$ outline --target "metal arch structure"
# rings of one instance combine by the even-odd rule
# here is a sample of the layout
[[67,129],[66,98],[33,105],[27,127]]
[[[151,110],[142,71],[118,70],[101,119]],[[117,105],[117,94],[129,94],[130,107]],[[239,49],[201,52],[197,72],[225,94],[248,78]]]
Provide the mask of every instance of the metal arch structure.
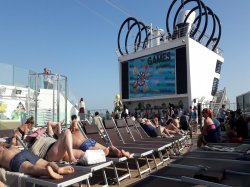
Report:
[[[205,35],[206,32],[208,27],[208,17],[211,16],[213,21],[213,26],[211,34],[208,38],[209,38],[205,46],[208,47],[212,41],[216,41],[212,49],[214,51],[217,47],[221,37],[221,25],[220,21],[218,17],[209,7],[205,5],[203,1],[199,0],[185,0],[187,1],[182,2],[180,6],[178,8],[175,14],[173,24],[173,31],[176,24],[177,16],[178,16],[182,8],[187,4],[191,2],[196,2],[198,6],[196,6],[189,11],[184,20],[183,24],[185,25],[186,24],[189,17],[194,11],[198,10],[198,17],[197,15],[193,23],[194,24],[198,23],[197,24],[196,26],[190,34],[190,37],[193,37],[198,31],[201,24],[202,18],[204,15],[205,17],[205,22],[202,30],[197,40],[199,43]],[[122,24],[119,30],[118,37],[118,49],[120,53],[120,55],[129,54],[128,47],[128,41],[131,31],[134,27],[137,27],[138,31],[135,38],[134,43],[134,52],[138,51],[139,48],[145,49],[147,46],[149,39],[150,35],[152,35],[152,34],[149,27],[147,26],[142,22],[133,17],[128,17]],[[173,34],[171,34],[169,26],[169,17],[172,10],[177,0],[173,0],[170,6],[169,7],[166,18],[166,28],[168,37],[171,38]],[[125,26],[127,26],[127,31],[125,39],[125,50],[124,52],[121,48],[121,33]],[[214,37],[217,26],[215,25],[218,25],[218,36]],[[142,33],[145,32],[145,38],[142,38]]]
[[144,31],[145,33],[145,37],[144,39],[142,48],[144,49],[146,48],[148,43],[148,39],[151,33],[147,31],[150,29],[150,28],[143,23],[144,22],[139,21],[139,24],[142,26],[140,32],[138,32],[135,38],[134,44],[138,43],[140,44],[137,40],[137,39],[142,32]]
[[214,51],[217,47],[219,43],[221,36],[221,24],[219,19],[217,15],[215,13],[214,15],[216,20],[219,27],[218,36],[216,40],[216,44],[215,42],[214,46],[212,50]]
[[[188,0],[184,2],[178,7],[178,8],[175,15],[173,23],[173,30],[177,22],[176,21],[177,17],[181,9],[188,3],[193,1],[197,2],[197,6],[190,10],[190,11],[185,18],[184,22],[183,23],[185,24],[187,22],[188,18],[191,14],[194,11],[199,10],[199,14],[195,19],[193,24],[195,24],[198,20],[197,26],[194,31],[193,31],[191,36],[194,36],[198,30],[200,26],[201,22],[203,16],[205,16],[205,23],[201,33],[197,41],[200,42],[200,41],[204,36],[207,29],[208,21],[208,16],[211,15],[213,20],[213,27],[212,32],[206,44],[206,47],[208,47],[212,40],[216,39],[216,41],[212,49],[214,51],[217,47],[221,37],[221,25],[220,21],[218,17],[212,10],[212,9],[207,6],[200,0]],[[178,0],[174,0],[171,4],[168,10],[166,18],[166,27],[169,38],[172,35],[169,28],[169,17],[174,5],[177,1]],[[216,22],[218,26],[218,37],[214,39],[214,35],[217,27],[216,26]],[[203,12],[202,13],[202,8],[205,11]]]
[[137,32],[134,42],[134,52],[135,52],[139,49],[142,39],[142,32],[145,31],[145,36],[146,36],[144,40],[142,48],[146,48],[146,44],[148,40],[147,34],[148,36],[148,32],[147,28],[143,22],[139,21],[136,22],[138,23],[134,22],[136,23],[134,23],[130,26],[130,30],[127,31],[125,42],[125,49],[127,54],[128,54],[127,45],[127,43],[130,32],[133,28],[137,24],[139,24],[139,28],[141,29]]
[[[172,34],[170,33],[169,24],[169,17],[171,12],[174,5],[177,1],[178,0],[174,0],[171,4],[168,10],[166,18],[166,26],[167,32],[169,37],[171,37]],[[183,7],[188,3],[193,1],[197,2],[197,4],[199,7],[199,14],[203,13],[202,12],[202,10],[200,0],[188,0],[186,1],[179,6],[179,10],[180,9]],[[197,26],[194,31],[193,33],[195,34],[198,30],[201,23],[201,19],[199,19],[198,22]],[[177,17],[178,13],[176,11],[175,17]],[[175,26],[173,22],[173,28],[174,30],[174,26]]]
[[[121,49],[120,40],[120,36],[123,29],[126,23],[127,25],[128,29],[125,40],[125,50],[127,55],[128,53],[127,46],[127,42],[129,35],[130,32],[133,27],[136,26],[138,27],[138,32],[140,32],[141,31],[139,22],[134,17],[130,17],[126,19],[122,24],[119,30],[118,37],[118,49],[121,55],[124,55],[123,51]],[[137,39],[139,44],[141,41],[141,34],[140,34]],[[133,21],[133,23],[131,26],[130,22]]]
[[[208,47],[213,38],[216,28],[216,25],[214,13],[212,11],[209,7],[207,7],[208,13],[207,12],[206,16],[211,15],[213,20],[213,27],[212,32],[206,44],[206,47]],[[201,18],[197,17],[194,21],[194,25],[195,23],[198,19],[199,19]],[[204,11],[201,16],[204,16],[205,15]]]
[[[216,28],[216,23],[217,23],[219,31],[218,30],[218,35],[216,39],[216,41],[212,49],[214,51],[218,45],[219,42],[221,37],[221,24],[219,19],[217,15],[213,13],[213,11],[208,7],[207,6],[208,11],[208,15],[211,15],[213,19],[213,27],[212,32],[209,38],[209,39],[206,44],[206,47],[208,47],[208,46],[214,38],[214,36],[217,26]],[[196,22],[198,18],[194,20],[194,24]],[[202,17],[204,14],[203,12]]]
[[[138,51],[139,47],[141,47],[144,49],[146,48],[148,43],[148,39],[151,34],[152,33],[148,32],[149,29],[151,29],[142,22],[133,17],[129,17],[123,22],[119,30],[118,37],[118,49],[121,55],[128,54],[128,41],[131,30],[135,27],[137,27],[138,31],[135,38],[134,43],[134,52]],[[120,42],[121,43],[120,39],[122,30],[124,29],[125,25],[127,25],[127,32],[125,38],[125,51],[122,50]],[[142,33],[144,32],[145,34],[145,38],[142,38]],[[133,21],[132,23],[130,22]],[[141,45],[142,43],[142,47]]]
[[[204,8],[204,12],[197,17],[195,17],[201,19],[201,18],[203,14],[207,17],[205,17],[205,22],[204,27],[197,41],[201,42],[200,41],[204,35],[206,31],[208,23],[208,13],[207,8],[203,2],[201,1],[199,2],[201,3],[203,10]],[[199,8],[199,6],[197,6],[192,9],[190,11],[187,15],[184,21],[185,24],[188,18],[191,14],[193,12]],[[192,33],[193,36],[195,33]],[[198,28],[199,30],[199,27]]]
[[[186,4],[193,1],[197,2],[198,6],[197,5],[199,12],[199,18],[202,13],[202,8],[204,9],[205,5],[203,4],[204,6],[202,6],[202,4],[200,0],[190,0],[186,1],[182,4],[181,4],[176,12],[174,19],[173,26],[173,30],[176,24],[176,20],[179,13],[182,8],[184,8],[185,4]],[[202,19],[199,19],[198,22],[197,26],[193,32],[194,36],[196,33],[199,29]],[[205,33],[205,29],[202,30],[203,34]],[[200,36],[198,40],[199,41],[200,41],[202,37]],[[186,22],[188,18],[188,17],[187,15],[186,19],[187,17]],[[186,23],[184,20],[184,24]],[[205,11],[206,13],[206,8]],[[206,21],[207,23],[207,20]]]

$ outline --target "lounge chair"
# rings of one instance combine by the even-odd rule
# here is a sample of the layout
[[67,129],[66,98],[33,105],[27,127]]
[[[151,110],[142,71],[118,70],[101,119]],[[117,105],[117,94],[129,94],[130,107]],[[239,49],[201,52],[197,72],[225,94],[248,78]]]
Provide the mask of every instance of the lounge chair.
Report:
[[[113,119],[105,119],[104,122],[105,127],[104,130],[106,135],[107,133],[107,137],[111,143],[111,144],[120,149],[126,149],[124,150],[131,152],[129,153],[134,153],[134,157],[132,158],[136,161],[135,162],[138,172],[138,174],[141,178],[143,174],[151,171],[151,168],[148,159],[149,155],[150,156],[154,159],[155,165],[155,167],[157,167],[157,163],[156,163],[154,155],[154,151],[152,149],[143,147],[142,146],[135,143],[127,144],[122,142],[122,141],[120,138],[119,133],[117,130],[116,124],[115,123]],[[142,169],[139,163],[139,159],[142,159],[140,158],[144,158],[146,162],[147,166],[147,168],[143,170]]]
[[[87,186],[91,186],[89,184],[89,179],[92,175],[93,174],[89,171],[84,171],[76,168],[74,173],[66,175],[64,175],[64,178],[59,180],[52,179],[48,179],[35,177],[21,173],[17,172],[12,172],[4,170],[6,169],[0,168],[0,179],[6,184],[10,186],[27,186],[27,183],[32,183],[35,185],[40,185],[54,187],[59,187],[69,186],[76,183],[82,184],[81,183],[86,180]],[[14,130],[0,130],[0,138],[3,137],[12,137],[14,134]]]
[[[158,166],[162,164],[163,164],[163,162],[170,159],[169,155],[166,153],[168,153],[168,151],[172,145],[173,142],[160,139],[161,138],[151,138],[143,139],[136,130],[133,124],[129,123],[128,125],[125,120],[126,119],[116,119],[115,121],[120,134],[122,138],[125,143],[137,143],[141,145],[145,145],[147,147],[151,148],[159,155],[160,161],[157,165]],[[164,158],[163,153],[165,153],[167,154],[165,157]]]
[[[168,138],[169,139],[165,138],[163,139],[167,142],[171,142],[172,144],[171,148],[172,146],[173,153],[174,155],[178,155],[180,154],[180,150],[181,150],[183,146],[181,142],[184,141],[185,137],[181,136],[180,137]],[[151,137],[146,133],[142,127],[139,122],[135,121],[134,124],[135,127],[141,137],[142,138],[144,139],[153,138]],[[160,138],[154,138],[152,139],[157,139],[158,142],[158,139],[162,139]],[[128,118],[127,122],[128,121],[130,123]]]
[[191,151],[184,154],[183,156],[187,157],[191,157],[206,158],[218,158],[218,159],[220,158],[232,160],[244,160],[244,158],[246,158],[245,154],[234,152],[225,152],[211,151],[207,151],[193,150],[195,151]]
[[[107,159],[107,160],[111,160],[113,162],[112,166],[113,165],[114,172],[116,179],[116,181],[119,185],[120,183],[120,181],[127,178],[131,178],[131,175],[130,170],[128,166],[128,162],[126,157],[122,157],[120,158],[116,157],[112,157],[108,156]],[[102,136],[102,135],[97,126],[95,125],[91,125],[87,122],[86,121],[82,127],[80,125],[78,126],[80,130],[83,126],[84,131],[81,130],[81,131],[86,138],[91,138],[95,140],[101,144],[109,146]],[[119,163],[125,163],[127,173],[124,174],[120,177],[119,177],[116,165]]]
[[[212,187],[231,187],[229,186],[220,184],[212,182],[201,180],[190,177],[182,176],[178,178],[174,178],[166,176],[158,175],[156,173],[152,173],[147,177],[142,180],[139,181],[130,185],[127,186],[130,187],[139,187],[143,186],[144,187],[148,187],[163,186],[165,185],[173,187],[187,187],[199,185],[207,186]],[[170,171],[169,168],[165,168],[168,169],[165,171]],[[174,171],[178,173],[178,170]],[[161,170],[158,171],[161,172]]]
[[[94,165],[84,166],[81,165],[77,166],[73,165],[72,167],[74,167],[77,171],[81,171],[87,173],[91,173],[101,170],[103,175],[104,186],[108,186],[108,181],[106,175],[105,168],[111,165],[112,165],[112,161],[107,161],[107,162],[95,164]],[[27,147],[26,144],[20,139],[22,138],[17,137],[17,140],[20,142],[24,149],[28,149],[28,145]],[[67,165],[67,163],[63,162],[58,162],[58,165],[63,166]]]
[[72,174],[64,175],[64,178],[59,180],[49,179],[40,178],[32,177],[25,175],[25,181],[28,182],[35,184],[44,186],[49,187],[62,187],[71,186],[72,184],[79,183],[79,187],[86,179],[87,186],[90,186],[89,182],[89,178],[92,177],[92,173],[84,171],[80,169],[75,168],[75,172]]
[[248,186],[250,183],[250,163],[247,161],[230,160],[222,159],[205,158],[189,157],[183,157],[173,162],[168,166],[173,167],[181,168],[186,167],[193,167],[202,168],[202,170],[198,171],[194,176],[194,178],[211,181],[227,185],[238,186]]

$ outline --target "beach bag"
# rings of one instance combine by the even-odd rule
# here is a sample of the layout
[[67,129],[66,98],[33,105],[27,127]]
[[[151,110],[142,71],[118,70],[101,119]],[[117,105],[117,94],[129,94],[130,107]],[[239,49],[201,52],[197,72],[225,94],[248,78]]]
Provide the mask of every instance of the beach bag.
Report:
[[86,150],[85,154],[78,160],[78,164],[83,165],[91,165],[100,163],[105,162],[106,162],[106,158],[105,154],[103,150]]

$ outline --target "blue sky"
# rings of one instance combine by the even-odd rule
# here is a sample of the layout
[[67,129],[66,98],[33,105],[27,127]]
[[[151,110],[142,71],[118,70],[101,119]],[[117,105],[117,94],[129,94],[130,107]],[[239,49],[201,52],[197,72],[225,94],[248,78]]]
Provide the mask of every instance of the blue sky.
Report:
[[[84,97],[87,109],[113,109],[113,102],[116,94],[119,93],[118,66],[117,56],[115,52],[117,48],[117,38],[119,29],[124,20],[130,16],[135,17],[147,24],[152,24],[165,30],[166,15],[171,2],[171,0],[35,0],[11,0],[13,1],[0,0],[0,63],[12,64],[41,73],[44,67],[48,67],[55,73],[65,75],[68,77],[71,90],[77,98]],[[248,76],[250,68],[249,57],[247,57],[250,52],[250,26],[249,22],[250,14],[250,0],[203,0],[203,2],[213,10],[220,19],[222,26],[222,37],[218,47],[224,50],[224,54],[225,62],[222,67],[219,89],[226,87],[228,96],[232,102],[235,102],[235,97],[250,90]]]

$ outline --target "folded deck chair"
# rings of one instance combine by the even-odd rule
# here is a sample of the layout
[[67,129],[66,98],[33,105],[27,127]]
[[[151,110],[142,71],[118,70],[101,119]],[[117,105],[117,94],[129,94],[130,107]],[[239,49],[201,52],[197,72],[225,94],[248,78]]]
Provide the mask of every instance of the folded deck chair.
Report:
[[238,160],[244,160],[245,156],[244,154],[235,152],[225,152],[209,151],[205,151],[193,150],[195,151],[191,151],[184,154],[183,156],[188,157],[206,158],[216,158],[221,159]]
[[160,176],[150,175],[149,176],[137,182],[127,186],[128,187],[150,187],[163,186],[165,185],[173,187],[189,187],[199,185],[203,186],[216,187],[229,187],[231,186],[223,185],[219,184],[202,180],[186,177],[182,177],[181,179],[178,179]]
[[[127,178],[131,178],[131,175],[130,170],[128,166],[128,162],[126,157],[120,157],[122,158],[108,156],[107,159],[113,161],[113,166],[114,172],[116,179],[116,181],[119,185],[120,183],[120,181]],[[85,122],[85,123],[83,126],[84,131],[85,132],[81,131],[86,138],[91,138],[98,142],[98,143],[109,146],[102,136],[101,133],[96,125],[91,125]],[[125,163],[127,173],[124,174],[120,177],[119,177],[117,169],[117,166],[115,166],[119,163]],[[81,128],[81,126],[78,127]]]
[[173,165],[171,164],[167,166],[150,174],[150,177],[153,177],[161,179],[166,179],[166,178],[179,181],[183,182],[178,185],[182,186],[184,182],[185,183],[189,183],[189,186],[201,185],[219,187],[223,187],[227,186],[227,185],[215,183],[215,182],[199,179],[193,178],[198,174],[196,173],[201,173],[203,170],[204,172],[203,168],[195,166],[181,165]]
[[164,158],[162,153],[168,153],[168,149],[171,147],[172,143],[171,141],[169,142],[165,141],[167,140],[160,141],[161,140],[160,138],[156,138],[156,140],[158,139],[159,141],[156,141],[152,140],[153,138],[142,139],[139,134],[136,130],[133,124],[127,124],[125,120],[126,119],[116,119],[115,121],[120,134],[121,134],[121,137],[125,143],[135,143],[135,142],[141,145],[145,145],[147,147],[151,148],[159,155],[160,161],[161,162],[157,163],[157,166],[161,165],[165,161],[170,159],[169,155],[167,154],[166,158],[165,156]]
[[[113,119],[105,119],[104,122],[105,127],[104,130],[107,135],[108,138],[111,143],[111,144],[120,149],[123,149],[130,152],[130,153],[134,153],[134,157],[133,158],[135,162],[139,176],[142,177],[142,174],[146,173],[151,171],[151,169],[148,158],[150,155],[155,161],[154,152],[152,149],[144,147],[144,148],[141,146],[135,143],[127,144],[123,143],[121,139],[118,134],[116,125]],[[140,158],[144,158],[146,162],[147,166],[147,168],[143,170],[142,169],[139,163],[139,159],[142,159]],[[156,168],[157,167],[156,165],[156,161],[155,164]]]
[[243,153],[247,153],[249,151],[250,153],[250,144],[246,144],[230,143],[210,143],[205,146],[200,148],[200,149],[208,151],[213,151],[230,152]]
[[250,183],[250,163],[246,161],[227,160],[223,159],[213,159],[209,158],[207,159],[203,158],[189,157],[184,157],[175,161],[170,164],[171,167],[178,167],[182,166],[183,167],[187,166],[189,167],[191,166],[200,168],[203,170],[201,170],[195,174],[194,178],[211,181],[227,185],[238,186],[248,186]]

